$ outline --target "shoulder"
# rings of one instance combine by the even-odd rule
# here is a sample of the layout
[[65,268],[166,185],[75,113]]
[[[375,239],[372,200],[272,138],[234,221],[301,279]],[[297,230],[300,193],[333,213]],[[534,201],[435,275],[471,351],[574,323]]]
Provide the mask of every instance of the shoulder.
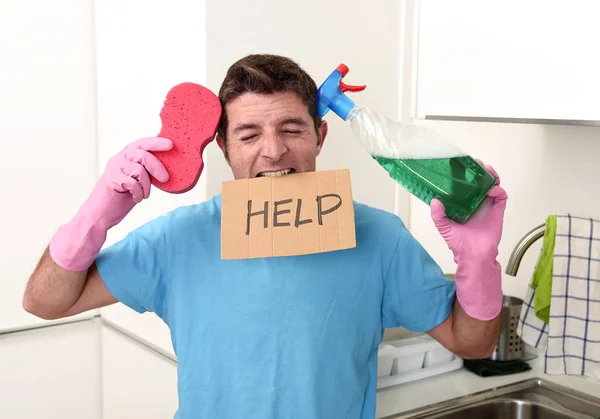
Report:
[[189,220],[190,218],[199,217],[203,218],[210,217],[220,217],[221,209],[221,199],[220,195],[217,195],[204,202],[180,206],[167,213],[167,217],[171,221],[178,220],[176,221]]
[[390,212],[354,201],[355,223],[357,228],[364,228],[380,232],[397,233],[399,234],[407,230],[406,226],[399,216]]
[[179,233],[190,230],[203,230],[209,228],[220,227],[221,213],[221,202],[220,195],[213,197],[206,201],[198,203],[180,206],[165,214],[165,227],[172,232]]
[[197,230],[213,226],[217,223],[220,225],[220,197],[216,196],[204,202],[180,206],[148,221],[129,233],[134,235],[165,234],[181,233],[183,231]]
[[355,201],[354,203],[355,221],[357,240],[365,241],[371,243],[377,243],[378,247],[382,244],[386,248],[394,249],[399,241],[404,237],[410,235],[402,219],[396,214]]

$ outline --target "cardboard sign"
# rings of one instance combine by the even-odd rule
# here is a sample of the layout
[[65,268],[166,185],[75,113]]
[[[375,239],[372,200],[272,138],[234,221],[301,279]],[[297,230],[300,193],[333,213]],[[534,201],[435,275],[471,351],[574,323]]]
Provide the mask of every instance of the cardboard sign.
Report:
[[221,259],[239,259],[310,254],[356,247],[354,212],[349,169],[337,170],[291,174],[278,177],[264,177],[223,182],[222,188],[221,241]]

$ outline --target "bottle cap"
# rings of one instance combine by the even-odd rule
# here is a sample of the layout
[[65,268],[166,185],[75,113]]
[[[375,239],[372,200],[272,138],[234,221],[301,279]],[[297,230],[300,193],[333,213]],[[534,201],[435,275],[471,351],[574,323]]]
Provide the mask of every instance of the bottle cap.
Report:
[[349,114],[355,106],[354,102],[343,93],[348,92],[358,92],[365,89],[367,85],[359,86],[354,86],[348,85],[341,80],[349,72],[349,68],[344,64],[340,64],[327,78],[318,89],[317,93],[318,109],[319,116],[322,117],[330,110],[331,110],[343,119],[346,120]]

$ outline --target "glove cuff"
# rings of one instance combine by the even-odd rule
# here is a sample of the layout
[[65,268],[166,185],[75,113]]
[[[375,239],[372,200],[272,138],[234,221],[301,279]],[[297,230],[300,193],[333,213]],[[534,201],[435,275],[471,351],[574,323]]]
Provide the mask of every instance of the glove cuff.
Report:
[[66,224],[60,226],[50,241],[49,248],[50,255],[56,264],[60,266],[65,270],[77,272],[86,270],[91,266],[106,240],[107,230],[103,223],[99,222],[93,213],[86,212],[82,209],[77,213],[73,219]]
[[455,278],[457,298],[463,309],[470,317],[484,321],[492,320],[501,312],[503,298],[501,265],[494,259],[481,259],[479,260],[462,261],[458,264]]

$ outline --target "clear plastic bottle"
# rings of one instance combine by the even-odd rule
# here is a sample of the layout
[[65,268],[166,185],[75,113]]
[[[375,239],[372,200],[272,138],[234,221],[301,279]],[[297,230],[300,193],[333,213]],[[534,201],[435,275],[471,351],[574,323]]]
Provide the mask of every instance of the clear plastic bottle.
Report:
[[340,80],[349,72],[347,67],[342,64],[331,74],[321,86],[318,93],[319,113],[322,117],[330,110],[351,123],[353,133],[367,151],[392,178],[417,198],[429,205],[431,199],[437,198],[444,204],[447,217],[459,223],[465,223],[482,203],[495,183],[495,178],[473,158],[455,146],[433,130],[422,125],[395,121],[367,108],[357,106],[343,92],[364,90],[365,86],[348,86]]

